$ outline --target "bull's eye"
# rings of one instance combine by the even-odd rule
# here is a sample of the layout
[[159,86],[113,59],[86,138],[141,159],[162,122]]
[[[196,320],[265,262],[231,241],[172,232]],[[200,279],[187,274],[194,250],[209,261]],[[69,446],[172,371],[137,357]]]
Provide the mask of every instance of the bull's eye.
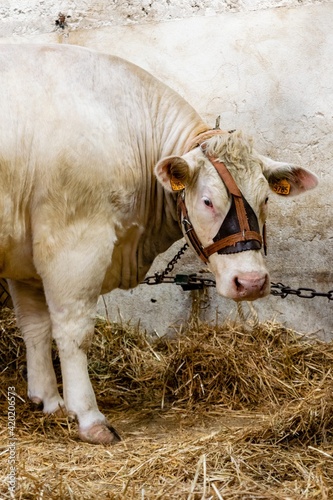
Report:
[[210,199],[206,197],[203,197],[203,202],[204,202],[206,206],[211,207],[213,207],[213,205]]
[[267,204],[269,199],[270,198],[266,197],[265,202],[265,204]]

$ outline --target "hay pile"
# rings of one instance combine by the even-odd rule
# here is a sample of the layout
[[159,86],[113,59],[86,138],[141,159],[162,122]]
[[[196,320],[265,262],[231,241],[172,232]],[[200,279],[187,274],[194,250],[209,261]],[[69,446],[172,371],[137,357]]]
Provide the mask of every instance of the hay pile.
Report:
[[[15,328],[12,312],[4,308],[2,312],[0,350],[2,400],[1,405],[2,442],[0,450],[1,471],[7,471],[7,386],[16,386],[17,499],[177,499],[328,499],[333,498],[333,344],[303,337],[274,323],[266,323],[250,332],[238,325],[210,326],[191,326],[174,340],[150,339],[134,328],[98,320],[90,358],[90,373],[100,407],[121,434],[124,440],[115,447],[92,446],[78,441],[76,424],[67,419],[44,415],[26,400],[24,348]],[[2,472],[0,498],[10,498],[5,476],[6,472]],[[59,375],[59,361],[55,352],[55,366]]]

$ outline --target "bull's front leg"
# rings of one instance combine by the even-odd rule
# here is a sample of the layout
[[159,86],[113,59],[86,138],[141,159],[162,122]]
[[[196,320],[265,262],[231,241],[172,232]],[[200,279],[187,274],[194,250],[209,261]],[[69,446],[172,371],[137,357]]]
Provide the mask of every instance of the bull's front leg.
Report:
[[9,287],[15,310],[18,325],[22,333],[26,346],[28,385],[28,397],[36,404],[43,403],[43,411],[46,413],[53,413],[64,408],[64,402],[58,393],[57,382],[52,361],[52,353],[51,322],[49,312],[45,300],[43,289],[37,286],[12,280],[8,280]]
[[110,238],[107,244],[102,244],[106,231],[102,234],[96,234],[97,228],[90,227],[90,231],[86,231],[79,241],[72,242],[68,237],[68,245],[53,254],[48,261],[40,262],[37,269],[42,277],[44,288],[52,323],[52,334],[58,347],[63,381],[63,394],[66,408],[68,412],[76,416],[79,424],[79,435],[82,440],[91,443],[112,444],[120,440],[117,433],[109,424],[105,416],[99,411],[94,392],[88,373],[87,360],[87,355],[93,335],[97,302],[106,270],[110,260],[111,251],[109,247]]
[[103,414],[99,411],[87,368],[87,353],[90,346],[94,330],[94,318],[95,308],[89,308],[86,300],[76,300],[71,303],[69,301],[58,310],[51,305],[51,312],[53,324],[53,335],[56,341],[61,362],[64,398],[66,407],[69,413],[77,417],[79,424],[79,435],[82,440],[92,443],[112,444],[120,440],[116,431],[112,428]]

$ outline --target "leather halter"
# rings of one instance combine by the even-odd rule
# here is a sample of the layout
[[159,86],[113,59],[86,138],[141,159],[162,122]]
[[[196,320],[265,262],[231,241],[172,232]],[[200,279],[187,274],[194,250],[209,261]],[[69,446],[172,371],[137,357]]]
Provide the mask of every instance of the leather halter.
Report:
[[259,224],[255,213],[240,191],[235,181],[223,162],[220,161],[210,156],[206,156],[210,161],[220,176],[232,198],[231,207],[212,243],[206,247],[203,247],[190,221],[185,201],[185,190],[182,191],[178,197],[178,207],[179,219],[182,223],[184,227],[184,231],[191,245],[203,262],[207,263],[211,255],[215,253],[224,254],[237,253],[249,250],[260,250],[264,244],[264,250],[266,255],[265,226],[263,230],[263,239],[259,232]]

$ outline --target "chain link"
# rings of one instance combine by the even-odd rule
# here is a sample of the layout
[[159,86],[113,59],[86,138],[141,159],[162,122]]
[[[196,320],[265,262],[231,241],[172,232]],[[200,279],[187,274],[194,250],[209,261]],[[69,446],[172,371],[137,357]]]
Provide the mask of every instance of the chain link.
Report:
[[[164,283],[181,285],[184,291],[185,290],[201,289],[205,287],[216,287],[216,283],[214,279],[204,278],[194,274],[184,275],[186,274],[177,274],[174,276],[166,276],[173,271],[176,263],[177,263],[188,248],[187,242],[177,253],[167,265],[164,271],[160,273],[156,272],[154,275],[146,277],[142,283],[149,285],[155,285]],[[301,298],[311,299],[315,297],[324,297],[333,302],[333,289],[327,292],[318,292],[311,288],[302,287],[294,289],[281,283],[271,283],[271,294],[274,296],[278,296],[284,299],[289,295],[294,295]]]
[[156,272],[153,276],[149,276],[144,279],[143,284],[154,285],[162,283],[174,283],[175,278],[171,277],[167,277],[168,274],[174,270],[175,265],[185,252],[189,246],[186,242],[173,258],[167,265],[163,272],[160,273]]

